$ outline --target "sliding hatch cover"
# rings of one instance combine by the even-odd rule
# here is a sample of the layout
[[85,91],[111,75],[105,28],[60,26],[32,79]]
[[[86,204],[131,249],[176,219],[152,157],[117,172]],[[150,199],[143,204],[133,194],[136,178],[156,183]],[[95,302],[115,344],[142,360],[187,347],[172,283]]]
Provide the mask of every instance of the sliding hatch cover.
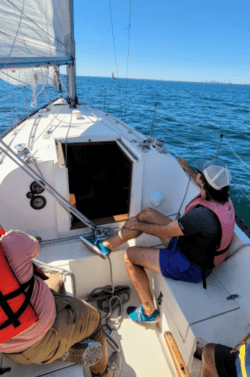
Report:
[[[115,141],[110,142],[66,143],[62,145],[65,163],[68,169],[69,181],[69,201],[74,206],[83,214],[97,225],[105,224],[124,220],[128,219],[129,211],[132,174],[132,162],[126,154],[118,145]],[[72,218],[71,229],[81,228],[86,226],[74,216]]]

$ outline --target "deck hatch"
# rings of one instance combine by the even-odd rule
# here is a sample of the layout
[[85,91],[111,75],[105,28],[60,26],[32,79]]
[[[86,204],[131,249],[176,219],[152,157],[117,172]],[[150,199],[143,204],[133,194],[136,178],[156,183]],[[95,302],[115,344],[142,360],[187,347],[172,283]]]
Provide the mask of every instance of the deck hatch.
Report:
[[[76,208],[97,225],[110,223],[127,220],[129,214],[130,196],[131,191],[132,161],[128,155],[124,152],[114,140],[110,142],[67,143],[62,143],[62,147],[64,156],[65,163],[68,169],[69,193],[69,200]],[[74,215],[71,224],[71,229],[86,227]]]

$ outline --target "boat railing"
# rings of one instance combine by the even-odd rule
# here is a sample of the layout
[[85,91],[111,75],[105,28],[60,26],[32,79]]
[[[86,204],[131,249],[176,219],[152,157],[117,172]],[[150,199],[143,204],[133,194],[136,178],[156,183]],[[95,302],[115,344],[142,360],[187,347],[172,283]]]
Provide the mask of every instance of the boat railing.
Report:
[[42,269],[44,273],[55,273],[63,276],[65,282],[66,276],[70,276],[72,285],[72,293],[75,298],[76,296],[76,278],[73,272],[69,270],[64,269],[60,267],[50,265],[43,262],[39,260],[33,259],[34,262]]
[[[186,127],[185,132],[189,129],[195,129],[199,132],[208,133],[218,138],[222,137],[220,133],[210,129],[188,123],[177,117],[172,115],[167,111],[158,103],[157,104],[147,100],[143,101],[134,100],[131,96],[122,96],[119,90],[118,94],[119,100],[115,104],[111,103],[117,95],[117,91],[105,88],[105,106],[109,116],[116,116],[121,117],[124,121],[119,121],[123,126],[127,126],[124,119],[126,115],[120,106],[120,102],[126,100],[130,103],[143,105],[143,108],[138,107],[137,115],[140,120],[143,120],[142,128],[146,135],[149,133],[151,127],[151,137],[153,132],[152,123],[155,130],[162,131],[161,139],[166,139],[166,135],[174,141],[183,143],[189,148],[196,151],[200,154],[200,149],[180,136],[180,127]],[[32,91],[28,99],[25,89],[25,98],[26,106],[16,106],[6,113],[6,106],[3,105],[8,101],[8,107],[11,107],[11,97],[15,99],[14,104],[19,94],[17,90],[23,89],[19,87],[14,89],[14,94],[0,99],[0,130],[9,129],[11,123],[13,131],[20,123],[19,119],[23,118],[26,112],[26,119],[30,117],[31,104],[27,105],[32,99]],[[88,109],[98,109],[103,110],[103,93],[102,95],[90,96],[86,97],[81,103]],[[225,146],[249,171],[250,168],[234,149],[227,137],[223,136],[223,141],[222,145],[224,157]],[[39,108],[42,102],[46,104],[51,103],[51,99],[54,95],[55,90],[44,85],[41,91],[44,91],[45,100],[39,97]],[[240,186],[235,179],[231,179],[235,187],[249,202],[250,197]],[[94,106],[90,106],[84,101],[88,98],[94,99]],[[173,155],[175,155],[175,149],[178,150],[177,146],[170,146],[168,142],[168,147]],[[205,152],[203,147],[202,155],[210,159],[214,157]],[[159,114],[167,117],[163,119],[164,124],[156,118]],[[64,81],[60,77],[60,81],[66,93],[67,91]],[[60,121],[71,126],[71,121],[59,119]],[[0,165],[3,161],[5,155],[3,152],[0,158]],[[134,122],[135,133],[138,124],[142,123]],[[126,107],[126,113],[131,106],[129,103]],[[59,118],[54,114],[52,109],[50,109],[55,119]],[[166,122],[172,126],[167,128],[165,125]],[[133,124],[134,115],[131,123]],[[13,134],[13,139],[15,138],[15,134]],[[145,110],[146,105],[149,107]],[[1,115],[2,111],[5,114]]]
[[[35,94],[35,98],[32,90],[26,90],[25,87],[19,87],[11,86],[11,90],[13,94],[5,96],[5,89],[0,96],[0,128],[1,134],[10,129],[14,129],[22,122],[33,114],[39,110],[33,111],[37,104],[38,110],[49,104],[53,101],[58,97],[58,92],[55,88],[51,88],[48,86],[43,85],[38,94]],[[5,82],[6,87],[6,91],[8,91],[9,87]],[[39,95],[43,92],[43,96]],[[16,103],[19,106],[15,106]]]
[[[158,111],[162,114],[167,115],[166,121],[175,123],[175,128],[176,130],[176,125],[180,126],[184,126],[193,129],[195,129],[200,132],[208,133],[212,135],[217,136],[219,140],[218,143],[221,143],[221,133],[210,129],[205,129],[200,126],[196,126],[186,122],[172,115],[164,109],[158,104],[156,109],[156,103],[148,102],[145,100],[144,102],[135,100],[132,98],[126,98],[132,103],[141,104],[144,106],[143,113],[140,113],[140,109],[138,109],[138,118],[146,120],[149,122],[149,116],[145,115],[145,112],[151,114],[151,126],[154,121],[154,128],[159,128],[163,131],[163,135],[167,133],[171,138],[175,140],[180,141],[186,145],[190,148],[199,151],[201,150],[197,147],[194,147],[194,145],[180,137],[179,135],[175,136],[173,135],[174,127],[170,131],[165,127],[160,124],[157,120],[155,122],[156,115]],[[108,108],[112,114],[113,110],[117,110],[117,105],[111,104],[110,105],[109,100],[114,99],[114,95],[117,94],[114,90],[105,88],[105,99],[106,109]],[[228,139],[223,135],[223,141],[226,142],[222,145],[228,147],[228,149],[232,151],[239,161],[241,161],[248,170],[250,168],[243,160],[235,151]],[[83,103],[94,109],[98,109],[98,103],[94,106],[90,105],[85,101],[88,98],[97,100],[94,102],[99,102],[100,107],[102,103],[102,96],[92,96],[85,97],[85,100],[80,102]],[[232,181],[239,191],[250,201],[250,198],[233,179]],[[202,154],[210,159],[215,157],[203,152]],[[122,97],[119,92],[119,98],[125,100],[125,97]],[[145,105],[152,107],[145,110]],[[150,127],[148,122],[147,132],[149,132]],[[171,151],[172,155],[176,154]],[[111,95],[108,93],[112,93]],[[136,129],[136,123],[135,126]]]

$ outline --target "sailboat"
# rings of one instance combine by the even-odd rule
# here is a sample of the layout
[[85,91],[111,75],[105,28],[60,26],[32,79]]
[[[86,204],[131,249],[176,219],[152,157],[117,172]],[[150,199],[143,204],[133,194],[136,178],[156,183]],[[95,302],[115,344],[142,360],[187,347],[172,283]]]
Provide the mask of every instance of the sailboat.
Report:
[[116,79],[115,75],[114,77],[114,72],[112,72],[112,76],[111,77],[112,79]]
[[[46,4],[31,0],[26,4],[20,0],[2,0],[0,7],[0,45],[0,77],[9,83],[36,86],[48,83],[57,87],[60,95],[57,99],[31,114],[6,132],[0,140],[1,155],[0,196],[1,225],[5,230],[20,229],[40,240],[40,253],[36,261],[40,267],[48,271],[55,271],[65,277],[66,294],[85,299],[95,288],[110,285],[128,286],[131,290],[130,301],[124,304],[122,308],[120,328],[110,334],[119,347],[122,355],[122,377],[183,376],[199,377],[200,371],[200,361],[194,356],[201,338],[207,341],[232,346],[250,331],[249,278],[249,269],[246,262],[249,254],[249,237],[236,225],[233,241],[228,252],[228,259],[214,269],[207,281],[207,290],[203,290],[202,283],[188,283],[171,280],[151,271],[147,271],[155,301],[161,313],[161,321],[154,325],[138,326],[126,317],[126,306],[140,304],[138,296],[131,284],[124,265],[124,252],[130,245],[161,247],[159,238],[145,234],[120,247],[110,254],[111,265],[88,250],[80,240],[80,236],[92,234],[104,239],[110,234],[118,231],[129,217],[134,216],[144,208],[152,207],[174,220],[184,213],[185,207],[199,191],[197,184],[181,167],[175,157],[170,154],[162,141],[142,134],[110,114],[78,103],[76,84],[76,70],[73,13],[73,4],[71,0],[48,0]],[[72,363],[57,361],[48,365],[17,365],[2,356],[1,366],[9,377],[63,376],[86,377],[91,375],[89,370]],[[57,68],[66,64],[68,80],[67,95],[64,99],[60,92],[60,85],[64,85]]]

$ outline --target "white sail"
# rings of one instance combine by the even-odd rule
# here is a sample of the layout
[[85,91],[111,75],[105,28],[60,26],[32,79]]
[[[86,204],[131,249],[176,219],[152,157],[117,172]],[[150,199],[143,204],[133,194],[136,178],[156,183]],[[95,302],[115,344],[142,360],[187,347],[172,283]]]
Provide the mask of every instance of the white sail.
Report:
[[74,54],[74,46],[72,46],[70,14],[71,0],[0,0],[0,68],[8,68],[28,66],[34,66],[50,64],[59,64],[72,63],[72,57]]
[[35,87],[39,85],[43,85],[47,84],[56,88],[58,88],[58,80],[59,74],[57,66],[50,66],[48,67],[42,67],[22,68],[4,69],[0,70],[0,79],[5,81],[12,85],[27,86],[31,86]]

